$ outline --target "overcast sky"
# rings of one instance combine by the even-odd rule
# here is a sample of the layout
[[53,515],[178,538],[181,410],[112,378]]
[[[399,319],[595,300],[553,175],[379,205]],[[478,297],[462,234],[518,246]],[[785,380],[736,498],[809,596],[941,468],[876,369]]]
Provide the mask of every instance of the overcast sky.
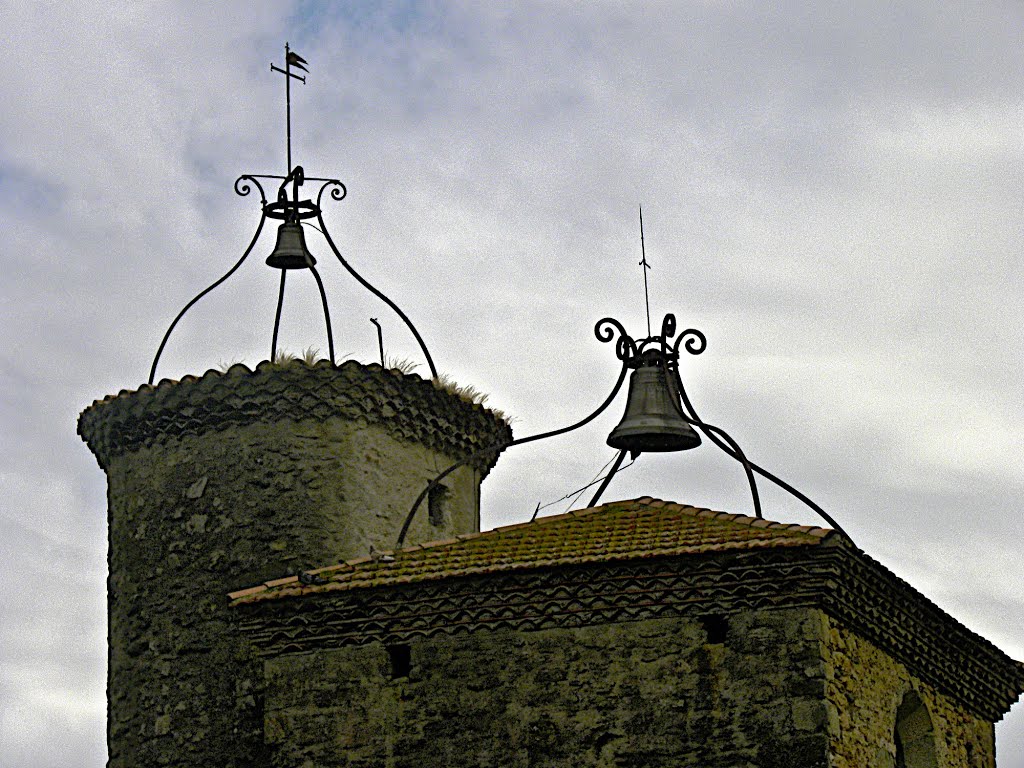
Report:
[[[637,208],[643,205],[653,322],[667,312],[707,334],[707,353],[684,360],[684,377],[701,416],[729,430],[751,457],[826,506],[863,549],[1016,659],[1024,658],[1022,548],[1024,344],[1020,298],[1024,281],[1024,5],[927,1],[919,3],[729,3],[236,3],[0,3],[0,42],[8,57],[0,81],[0,179],[3,417],[0,531],[0,753],[11,768],[104,765],[106,528],[104,475],[75,433],[76,415],[95,399],[142,384],[163,331],[182,305],[236,262],[259,220],[258,200],[234,195],[237,175],[284,172],[283,82],[268,66],[282,61],[284,40],[309,61],[309,84],[293,89],[295,157],[309,175],[340,177],[350,193],[325,213],[334,238],[359,271],[398,302],[417,324],[441,370],[490,394],[489,404],[513,414],[519,437],[574,422],[601,403],[619,372],[613,348],[594,339],[593,323],[610,314],[639,336],[645,331]],[[157,375],[175,378],[237,360],[253,366],[268,355],[278,275],[262,263],[274,243],[271,227],[242,271],[193,309],[171,339]],[[624,395],[598,422],[565,438],[510,449],[484,484],[484,527],[528,519],[533,510],[588,482],[614,453],[603,442],[623,411]],[[742,469],[709,446],[682,454],[643,457],[613,482],[604,500],[649,495],[730,511],[751,511]],[[370,362],[378,356],[371,316],[381,319],[388,354],[420,360],[415,342],[386,307],[352,281],[310,231],[331,304],[338,354]],[[327,348],[314,283],[300,274],[289,283],[280,345]],[[997,729],[1001,768],[1024,767],[1024,705],[1019,704]],[[821,522],[786,496],[764,489],[766,517],[789,522]]]

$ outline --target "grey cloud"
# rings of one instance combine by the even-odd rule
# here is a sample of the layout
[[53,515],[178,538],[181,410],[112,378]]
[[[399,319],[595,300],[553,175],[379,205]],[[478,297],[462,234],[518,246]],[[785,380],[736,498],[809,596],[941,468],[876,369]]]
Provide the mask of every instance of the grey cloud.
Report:
[[[35,69],[1,84],[0,203],[7,239],[3,255],[4,384],[3,558],[20,588],[0,601],[5,631],[0,677],[0,743],[17,765],[102,764],[103,478],[74,433],[74,413],[95,398],[142,383],[165,325],[189,298],[229,268],[251,237],[259,202],[232,193],[239,173],[283,168],[281,84],[266,71],[286,36],[311,64],[309,83],[295,92],[295,154],[311,173],[341,176],[350,194],[326,213],[335,239],[358,269],[401,304],[423,332],[442,369],[489,392],[523,435],[574,422],[602,400],[617,374],[613,351],[592,337],[593,322],[611,313],[638,335],[644,328],[636,208],[643,203],[655,323],[667,310],[709,335],[709,351],[683,364],[701,414],[734,433],[751,455],[828,507],[865,548],[1013,654],[1019,574],[986,578],[987,550],[1002,564],[1013,558],[1022,479],[1019,469],[1022,373],[1020,227],[1022,68],[1017,4],[790,5],[756,13],[736,6],[668,3],[639,12],[609,4],[421,5],[390,7],[216,6],[164,3],[115,11],[72,4],[59,26],[31,6],[0,11],[0,43],[37,52]],[[269,230],[241,272],[193,310],[173,336],[158,375],[176,377],[240,358],[253,364],[267,355],[276,283],[261,265],[274,235]],[[586,483],[610,456],[603,439],[621,414],[621,399],[599,422],[573,436],[509,451],[484,486],[485,525],[528,519],[534,508]],[[609,488],[609,498],[650,494],[739,512],[750,508],[738,466],[706,448],[678,457],[643,457]],[[368,317],[382,318],[389,354],[419,356],[407,333],[344,275],[311,232],[331,301],[339,353],[375,360],[376,338]],[[296,279],[285,308],[285,347],[326,346],[314,292]],[[1024,755],[1020,705],[999,729],[1001,765]],[[772,516],[819,522],[785,496],[765,490]],[[966,540],[979,542],[942,571],[933,558]],[[63,743],[51,738],[65,712],[78,714]],[[63,590],[74,573],[87,599],[72,605]]]

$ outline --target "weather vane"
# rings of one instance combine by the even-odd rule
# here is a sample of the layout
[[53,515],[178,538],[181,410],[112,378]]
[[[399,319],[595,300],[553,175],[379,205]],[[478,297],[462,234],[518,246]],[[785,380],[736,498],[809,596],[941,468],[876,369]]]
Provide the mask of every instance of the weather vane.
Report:
[[[325,192],[329,192],[330,200],[341,201],[347,194],[346,187],[339,179],[307,176],[301,165],[292,165],[290,83],[294,79],[306,84],[306,77],[291,71],[295,69],[308,73],[307,61],[285,43],[285,65],[283,69],[271,63],[271,70],[285,75],[287,172],[284,176],[269,174],[244,174],[235,181],[234,189],[239,196],[248,196],[254,186],[260,195],[262,215],[251,242],[241,257],[230,270],[191,300],[175,317],[160,343],[150,370],[149,385],[153,384],[159,359],[176,325],[191,307],[230,277],[243,263],[256,245],[267,218],[280,220],[276,246],[266,261],[268,265],[281,271],[279,291],[272,336],[270,357],[273,361],[278,351],[277,345],[288,271],[308,269],[316,281],[324,313],[330,362],[336,365],[333,335],[326,293],[313,256],[306,245],[303,221],[316,218],[318,225],[308,224],[320,232],[330,249],[345,269],[364,287],[391,307],[411,331],[424,355],[432,376],[437,377],[436,368],[421,336],[404,312],[391,300],[357,273],[336,247],[324,220],[322,205]],[[280,182],[276,200],[268,202],[261,180]],[[321,182],[315,198],[300,198],[300,188],[307,182]]]
[[286,125],[287,159],[287,171],[291,172],[292,166],[291,135],[291,113],[290,90],[291,80],[296,79],[305,84],[305,77],[292,73],[290,68],[294,67],[308,73],[307,61],[296,53],[290,50],[289,43],[285,43],[285,69],[281,69],[271,62],[271,70],[285,75],[286,95]]

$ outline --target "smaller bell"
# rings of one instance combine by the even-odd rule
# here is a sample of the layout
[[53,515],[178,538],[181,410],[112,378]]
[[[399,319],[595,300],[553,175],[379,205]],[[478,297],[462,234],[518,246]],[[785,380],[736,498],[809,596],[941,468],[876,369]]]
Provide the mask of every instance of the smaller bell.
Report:
[[279,226],[276,245],[273,251],[266,261],[269,266],[281,269],[301,269],[313,266],[316,262],[306,246],[302,225],[297,222],[290,222],[286,221]]
[[679,413],[676,407],[676,396],[666,380],[665,372],[659,364],[637,367],[631,375],[626,411],[618,426],[612,431],[607,440],[608,445],[619,450],[627,450],[633,455],[645,452],[671,452],[695,448],[701,444],[701,438]]

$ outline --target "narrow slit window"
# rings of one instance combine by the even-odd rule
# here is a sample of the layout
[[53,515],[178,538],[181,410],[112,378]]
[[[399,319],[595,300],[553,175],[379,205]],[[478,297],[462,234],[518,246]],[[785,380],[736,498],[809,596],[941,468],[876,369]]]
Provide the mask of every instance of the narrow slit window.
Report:
[[439,527],[445,524],[446,518],[447,499],[449,494],[449,489],[443,485],[438,485],[431,489],[428,495],[428,515],[430,524],[435,527]]
[[700,622],[706,634],[706,644],[722,644],[726,641],[728,630],[728,621],[726,617],[722,615],[709,615],[700,617]]
[[409,645],[403,644],[387,646],[387,650],[390,663],[390,674],[392,680],[396,679],[407,678],[411,671],[411,649]]

